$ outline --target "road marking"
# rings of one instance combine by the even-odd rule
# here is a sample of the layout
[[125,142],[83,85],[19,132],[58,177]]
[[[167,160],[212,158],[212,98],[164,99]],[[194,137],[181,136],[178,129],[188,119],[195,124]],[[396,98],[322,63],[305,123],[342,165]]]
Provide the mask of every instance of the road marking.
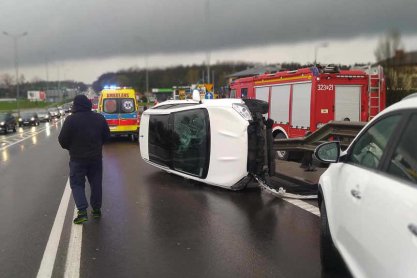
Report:
[[284,200],[298,207],[315,215],[320,217],[320,213],[319,208],[310,204],[306,202],[301,200],[295,199],[281,198]]
[[57,252],[61,236],[65,218],[69,203],[71,192],[68,178],[65,188],[54,222],[47,244],[43,255],[41,263],[37,276],[37,278],[48,278],[52,276],[54,266]]
[[[71,233],[68,247],[68,251],[66,261],[64,277],[67,278],[80,278],[80,265],[81,257],[82,235],[83,225],[77,225],[73,224],[71,229]],[[74,208],[74,218],[77,217],[77,210],[78,209]]]
[[0,148],[0,151],[4,150],[10,147],[23,141],[33,137],[34,136],[46,130],[46,128],[43,129],[35,133],[34,134],[27,137],[24,137],[24,138],[9,144],[7,146]]

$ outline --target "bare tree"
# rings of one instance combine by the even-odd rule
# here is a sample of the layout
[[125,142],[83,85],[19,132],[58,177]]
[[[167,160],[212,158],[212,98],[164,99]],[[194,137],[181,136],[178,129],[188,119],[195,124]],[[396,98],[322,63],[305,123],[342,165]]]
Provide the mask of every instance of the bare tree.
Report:
[[31,83],[38,83],[44,81],[40,78],[41,77],[35,76],[31,79]]
[[401,40],[401,35],[399,31],[397,30],[391,30],[386,33],[383,37],[381,37],[378,43],[377,47],[374,52],[377,62],[378,62],[391,58],[395,56],[396,51],[404,48],[404,46]]
[[13,85],[14,81],[14,78],[9,74],[5,73],[0,76],[0,81],[1,83],[4,87],[9,88]]

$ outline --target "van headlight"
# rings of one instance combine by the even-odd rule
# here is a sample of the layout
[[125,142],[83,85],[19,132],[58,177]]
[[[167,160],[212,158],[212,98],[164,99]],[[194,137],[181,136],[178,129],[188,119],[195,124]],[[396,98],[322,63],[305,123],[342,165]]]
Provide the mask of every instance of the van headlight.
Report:
[[236,104],[232,104],[233,109],[241,115],[244,119],[248,121],[252,121],[253,120],[250,112],[247,106],[243,104],[238,104],[234,103]]

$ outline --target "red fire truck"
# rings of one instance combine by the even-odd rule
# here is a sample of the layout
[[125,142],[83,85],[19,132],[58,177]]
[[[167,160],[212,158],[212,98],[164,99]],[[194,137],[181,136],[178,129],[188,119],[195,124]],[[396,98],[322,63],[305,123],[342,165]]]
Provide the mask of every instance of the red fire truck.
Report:
[[[230,84],[230,98],[255,98],[270,102],[268,116],[274,120],[273,134],[274,138],[291,138],[305,136],[307,132],[313,132],[330,121],[368,121],[385,108],[385,98],[386,90],[382,67],[369,67],[361,69],[339,70],[335,65],[322,68],[316,67],[306,68],[290,71],[284,71],[237,79]],[[277,156],[285,155],[284,151]]]

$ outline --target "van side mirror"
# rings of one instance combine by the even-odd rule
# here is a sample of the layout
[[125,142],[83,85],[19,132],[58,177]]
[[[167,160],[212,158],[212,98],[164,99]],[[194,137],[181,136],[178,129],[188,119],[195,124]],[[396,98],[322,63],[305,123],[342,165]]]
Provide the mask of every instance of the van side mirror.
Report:
[[336,163],[339,161],[340,155],[340,142],[336,141],[332,141],[334,142],[327,142],[320,145],[315,149],[314,154],[317,159],[323,162],[328,163]]

